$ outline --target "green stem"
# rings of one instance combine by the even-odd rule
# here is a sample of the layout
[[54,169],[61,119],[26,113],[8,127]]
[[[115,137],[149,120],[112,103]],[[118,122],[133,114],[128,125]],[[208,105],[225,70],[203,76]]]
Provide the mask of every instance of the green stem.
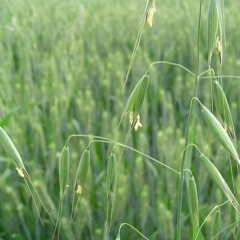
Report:
[[[97,140],[92,140],[91,139],[90,144],[94,142],[105,143],[113,144],[114,142],[115,146],[119,146],[125,148],[126,148],[139,154],[153,161],[158,164],[159,164],[175,173],[179,175],[180,175],[180,173],[174,169],[163,163],[154,158],[153,158],[146,154],[142,153],[142,152],[135,149],[126,145],[110,139],[106,140],[102,140],[101,139]],[[80,136],[80,135],[78,137],[90,137],[87,135],[82,135]],[[98,136],[94,136],[97,138],[98,138]],[[94,137],[92,134],[91,137]],[[106,137],[105,139],[107,139]],[[75,136],[76,138],[76,135]]]
[[[183,188],[184,172],[183,174],[185,160],[186,152],[185,150],[184,152],[181,165],[180,180],[178,194],[177,214],[177,240],[181,240],[181,221],[182,203]],[[201,6],[202,0],[200,0],[199,18],[198,23],[198,33],[197,52],[197,62],[196,71],[194,88],[194,92],[193,96],[195,97],[197,88],[197,82],[199,69],[200,53],[200,34],[201,14]],[[190,122],[192,114],[193,105],[193,101],[191,101],[189,113],[187,123],[186,129],[185,146],[189,145],[188,144],[188,139]]]
[[124,83],[122,90],[122,94],[123,93],[129,76],[134,60],[136,55],[137,51],[138,50],[142,35],[145,24],[145,20],[144,20],[146,16],[148,4],[149,2],[149,0],[147,0],[147,1],[143,14],[140,26],[138,33],[137,38],[135,42],[134,48],[132,54],[131,59],[129,64],[127,73],[125,78]]
[[122,223],[120,226],[119,231],[119,235],[120,237],[120,232],[122,227],[125,225],[130,227],[135,230],[138,234],[142,236],[144,239],[148,240],[150,240],[135,228],[129,224],[127,223]]
[[[220,75],[218,76],[214,76],[217,78],[229,78],[240,79],[240,76],[230,75]],[[210,79],[213,77],[209,76],[204,76],[199,79]]]
[[195,77],[196,75],[191,71],[182,65],[181,64],[165,61],[155,61],[154,63],[153,61],[149,67],[148,71],[146,72],[149,72],[152,67],[153,66],[157,64],[165,64],[179,67],[185,70],[193,76]]
[[214,70],[211,68],[207,70],[198,75],[198,79],[200,79],[202,75],[206,74],[208,72],[212,72],[213,74],[214,75],[215,75]]
[[31,195],[35,206],[36,207],[37,213],[39,217],[41,224],[44,225],[42,221],[40,213],[36,202],[32,192],[28,183],[26,179],[24,177],[24,180]]

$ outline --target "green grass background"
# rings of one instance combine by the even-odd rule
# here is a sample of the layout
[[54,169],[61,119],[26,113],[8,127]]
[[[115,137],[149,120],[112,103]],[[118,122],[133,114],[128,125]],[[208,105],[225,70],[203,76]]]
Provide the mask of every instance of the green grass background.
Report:
[[[137,82],[147,70],[151,62],[161,60],[180,63],[195,73],[197,53],[197,30],[199,1],[156,0],[157,13],[154,17],[153,27],[146,26],[124,95],[121,91],[146,1],[110,0],[33,0],[0,0],[0,125],[7,131],[20,153],[37,189],[51,213],[55,218],[59,199],[58,163],[61,150],[70,134],[93,134],[109,137],[113,137],[128,97]],[[111,239],[116,239],[118,228],[122,222],[130,223],[152,240],[172,240],[175,232],[178,179],[173,173],[129,150],[125,150],[119,169],[116,202],[112,225]],[[150,72],[150,83],[147,97],[140,115],[143,128],[130,134],[128,144],[178,170],[179,164],[184,146],[184,134],[189,106],[193,92],[194,78],[180,68],[161,64],[152,68]],[[91,145],[91,169],[74,223],[69,226],[69,219],[73,189],[72,187],[78,161],[88,143],[88,139],[76,138],[70,142],[71,159],[69,188],[65,200],[61,233],[61,239],[81,239],[106,240],[104,222],[106,218],[106,157],[107,145],[97,143]],[[47,215],[42,211],[45,226],[41,226],[34,205],[25,185],[0,147],[0,239],[35,240],[50,239],[54,228]],[[240,75],[239,14],[240,2],[236,0],[228,0],[225,5],[226,45],[223,55],[223,74]],[[228,154],[216,141],[204,122],[196,106],[196,144],[216,165],[232,188]],[[198,187],[200,210],[200,221],[202,222],[212,207],[225,201],[225,197],[211,181],[195,155],[192,168]],[[237,135],[239,138],[239,80],[228,78],[223,80],[224,89],[229,100]],[[200,35],[200,72],[207,70],[207,0],[203,0],[202,21]],[[210,80],[201,80],[198,90],[198,98],[211,107]],[[183,209],[183,239],[191,239],[191,226],[187,209],[186,194],[184,194]],[[129,126],[128,115],[124,120],[117,135],[119,141],[124,142]],[[122,239],[141,239],[138,235],[125,226],[122,230]],[[223,226],[230,224],[229,205],[222,209]],[[237,197],[240,198],[239,181],[236,174],[236,164],[233,163]],[[207,221],[202,233],[208,238],[211,221]],[[230,230],[221,235],[220,239],[230,239]],[[121,149],[116,149],[116,156],[120,155]]]

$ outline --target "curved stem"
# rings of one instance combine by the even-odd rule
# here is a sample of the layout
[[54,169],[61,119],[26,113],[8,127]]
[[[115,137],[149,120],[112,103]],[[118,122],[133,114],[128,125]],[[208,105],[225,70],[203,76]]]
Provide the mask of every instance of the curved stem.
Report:
[[191,71],[182,65],[181,64],[165,61],[156,61],[152,63],[151,63],[147,72],[149,72],[152,67],[153,66],[157,64],[165,64],[179,67],[185,70],[193,76],[195,77],[196,75]]
[[[202,153],[198,147],[196,147],[198,146],[193,143],[191,143],[187,145],[184,149],[181,154],[183,156],[186,150],[191,146],[195,147],[201,155],[201,153]],[[180,162],[180,166],[181,166],[183,158],[182,158]],[[187,170],[186,168],[184,171]]]
[[217,233],[215,236],[211,237],[211,239],[209,240],[213,240],[216,239],[217,236],[224,231],[231,227],[235,225],[235,224],[240,222],[240,220],[236,221],[233,223],[229,225]]
[[120,232],[122,227],[125,225],[130,227],[135,230],[138,234],[142,236],[144,239],[148,240],[150,240],[135,228],[129,224],[127,223],[122,223],[119,228],[119,235],[120,237]]
[[193,102],[195,100],[196,101],[201,105],[202,104],[200,100],[196,97],[193,97],[191,101]]
[[167,165],[161,162],[160,162],[157,160],[149,156],[148,155],[141,152],[137,150],[126,145],[122,144],[118,143],[120,144],[116,144],[118,145],[131,150],[136,152],[140,154],[145,157],[146,157],[151,160],[161,165],[177,174],[180,175],[180,173]]
[[189,169],[184,169],[183,172],[187,172],[191,174],[192,176],[192,171]]
[[[90,145],[90,144],[94,142],[105,143],[113,144],[114,142],[115,146],[119,146],[125,148],[126,148],[139,154],[157,163],[177,174],[180,175],[180,173],[167,165],[161,162],[156,159],[149,156],[150,155],[145,154],[140,151],[126,145],[115,141],[110,139],[108,140],[102,140],[98,139],[100,140],[93,140],[89,142],[89,147]],[[88,137],[87,135],[83,135],[80,137]]]
[[81,134],[74,134],[69,136],[67,141],[70,141],[71,138],[76,137],[81,137],[94,138],[106,140],[112,141],[116,142],[114,140],[104,137],[95,135],[91,135]]
[[203,226],[207,220],[210,216],[215,210],[216,209],[223,206],[229,202],[229,200],[227,200],[227,201],[219,205],[216,205],[210,212],[201,225],[194,240],[197,240],[199,234]]
[[198,148],[196,144],[192,143],[191,143],[187,145],[182,152],[182,156],[185,150],[186,151],[188,147],[192,146],[196,148],[200,154],[201,153],[202,153],[199,148]]
[[199,80],[200,79],[202,75],[206,74],[206,73],[211,71],[215,77],[215,73],[213,69],[211,68],[207,70],[198,75],[197,79]]

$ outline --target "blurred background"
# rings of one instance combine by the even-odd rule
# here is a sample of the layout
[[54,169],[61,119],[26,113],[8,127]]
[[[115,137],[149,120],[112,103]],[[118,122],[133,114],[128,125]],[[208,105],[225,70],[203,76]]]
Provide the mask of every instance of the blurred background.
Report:
[[[141,42],[125,91],[121,94],[123,84],[146,2],[142,0],[80,0],[0,0],[0,124],[10,136],[24,160],[25,165],[33,180],[36,188],[53,217],[56,218],[59,196],[58,164],[61,151],[69,135],[74,134],[93,134],[112,138],[115,132],[128,97],[138,81],[147,70],[151,62],[161,60],[170,61],[181,64],[195,72],[197,53],[197,34],[199,1],[156,0],[157,11],[153,20],[153,27],[145,26]],[[110,239],[115,239],[121,223],[126,222],[131,224],[152,240],[172,240],[175,229],[178,177],[166,169],[129,150],[125,150],[119,167],[117,193]],[[150,72],[150,86],[140,115],[143,127],[129,135],[127,144],[178,170],[184,145],[184,135],[190,101],[193,93],[194,78],[182,68],[161,64],[152,68]],[[91,145],[91,169],[86,182],[85,190],[80,202],[74,223],[69,225],[74,179],[78,162],[90,139],[75,138],[70,141],[71,162],[69,188],[65,199],[60,240],[91,239],[95,240],[104,239],[104,222],[106,218],[107,203],[106,194],[106,153],[108,148],[106,144],[96,143]],[[53,226],[45,212],[41,210],[45,226],[41,225],[31,197],[25,185],[0,146],[0,239],[36,240],[52,238]],[[240,75],[239,16],[240,1],[228,0],[225,4],[226,48],[224,48],[222,75]],[[205,155],[213,161],[231,187],[231,174],[227,152],[215,140],[196,108],[196,143]],[[195,156],[192,169],[198,187],[201,223],[214,205],[224,202],[225,198],[208,176]],[[222,83],[229,101],[238,138],[239,136],[239,80],[227,77]],[[207,16],[208,0],[203,0],[200,39],[200,72],[207,70]],[[206,106],[211,107],[210,79],[200,81],[197,95]],[[183,239],[190,239],[191,225],[187,208],[187,202],[183,200]],[[118,132],[117,137],[120,142],[124,142],[130,125],[127,115]],[[141,239],[139,234],[124,226],[121,233],[122,239]],[[223,210],[222,215],[223,226],[230,224],[230,215],[223,213],[231,208],[227,205]],[[204,235],[208,236],[211,222],[207,221],[203,231]],[[239,181],[236,176],[236,195],[240,198]],[[231,239],[228,231],[221,235],[221,239]],[[116,149],[116,156],[120,155],[121,149]],[[237,166],[233,163],[234,173]]]

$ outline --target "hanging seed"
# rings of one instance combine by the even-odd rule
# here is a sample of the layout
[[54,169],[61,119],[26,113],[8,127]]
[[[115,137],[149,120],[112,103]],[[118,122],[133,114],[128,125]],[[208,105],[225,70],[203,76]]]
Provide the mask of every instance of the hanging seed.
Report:
[[219,236],[218,233],[220,232],[221,228],[221,213],[219,208],[217,209],[216,210],[212,220],[211,233],[212,238],[210,239],[217,240],[218,240]]
[[[7,133],[0,127],[0,142],[8,156],[9,156],[18,170],[25,170],[25,167],[21,158],[20,155],[17,150]],[[19,174],[19,171],[18,172]]]
[[129,112],[130,112],[130,119],[131,127],[134,127],[136,131],[137,130],[139,126],[140,128],[142,126],[140,122],[140,118],[139,114],[143,104],[144,100],[146,96],[147,91],[149,82],[149,74],[145,74],[139,81],[132,92],[125,107],[123,114],[123,116]]
[[153,18],[156,11],[155,2],[155,0],[153,0],[151,5],[148,11],[146,16],[146,20],[147,20],[149,25],[150,25],[151,28],[153,23]]
[[193,230],[194,238],[196,237],[198,231],[199,225],[199,218],[198,201],[198,196],[196,184],[195,180],[192,174],[190,172],[189,181],[189,186],[187,189],[188,194],[188,198],[189,208],[191,216],[193,226]]
[[226,131],[214,116],[203,104],[199,102],[201,108],[202,114],[208,126],[214,135],[220,143],[231,155],[240,165],[240,162],[237,151],[236,150],[233,143],[228,135]]
[[[210,68],[212,56],[215,46],[217,38],[217,34],[219,30],[220,34],[220,40],[222,40],[222,17],[220,5],[218,0],[211,0],[209,1],[208,12],[208,58],[209,66]],[[220,58],[220,62],[222,62],[222,56]],[[222,55],[222,51],[221,50],[221,55]]]
[[199,158],[209,175],[212,179],[222,191],[231,203],[234,208],[239,212],[240,208],[239,204],[236,199],[232,192],[228,186],[224,179],[218,170],[214,165],[205,155],[201,153]]
[[[28,173],[23,163],[22,159],[15,146],[8,135],[3,129],[4,128],[0,127],[0,142],[9,158],[11,159],[13,163],[16,167],[17,173],[18,171],[19,176],[23,178],[31,195],[38,214],[41,222],[43,225],[41,218],[37,203],[36,202],[36,197],[40,202],[43,207],[51,219],[53,221],[48,211],[44,205],[36,190]],[[32,189],[35,193],[35,197],[33,194]]]
[[229,136],[233,139],[235,138],[235,134],[234,125],[233,123],[231,111],[225,94],[221,86],[217,80],[214,80],[213,83],[213,91],[214,101],[216,108],[218,114],[221,119],[223,127],[227,132]]
[[90,152],[88,149],[83,152],[85,153],[83,153],[78,166],[76,180],[76,184],[77,190],[76,188],[76,193],[80,195],[83,193],[83,190],[85,182],[90,165]]
[[61,198],[63,198],[67,185],[69,173],[69,160],[70,156],[69,158],[69,147],[67,143],[63,148],[60,159],[59,164],[59,174],[60,190],[60,194]]
[[129,111],[133,111],[138,114],[140,112],[144,99],[146,95],[147,90],[149,81],[149,74],[145,74],[139,81],[133,90],[131,94],[125,107],[124,114],[127,114]]

